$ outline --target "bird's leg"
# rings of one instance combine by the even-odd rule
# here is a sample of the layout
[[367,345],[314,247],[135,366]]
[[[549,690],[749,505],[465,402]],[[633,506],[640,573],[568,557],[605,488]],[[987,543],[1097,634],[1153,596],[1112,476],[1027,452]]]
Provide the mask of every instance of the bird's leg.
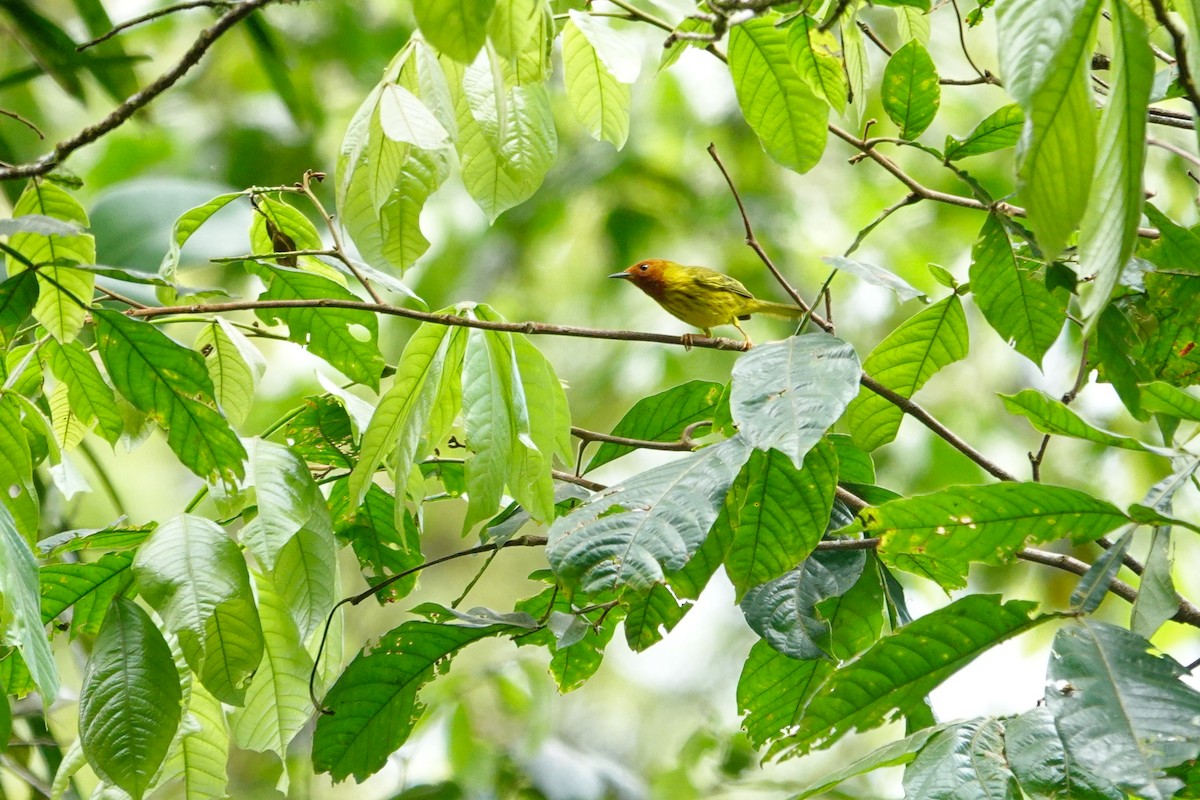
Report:
[[742,328],[738,323],[737,319],[733,319],[731,322],[743,336],[746,344],[748,348],[753,346],[753,342],[748,335]]
[[686,333],[681,335],[685,350],[690,351],[697,336],[696,334],[690,333]]

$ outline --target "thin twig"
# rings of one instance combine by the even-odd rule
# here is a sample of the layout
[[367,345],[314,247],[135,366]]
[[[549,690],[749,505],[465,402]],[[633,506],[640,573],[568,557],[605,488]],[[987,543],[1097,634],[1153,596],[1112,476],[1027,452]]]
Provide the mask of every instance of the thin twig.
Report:
[[717,152],[715,143],[710,143],[706,150],[720,170],[733,196],[741,215],[745,231],[745,242],[759,257],[771,273],[796,304],[807,313],[810,309],[801,295],[787,280],[778,269],[755,237],[752,226],[745,207],[730,174]]
[[125,30],[179,11],[205,7],[214,8],[228,8],[235,4],[229,0],[189,0],[189,2],[182,2],[158,9],[115,25],[111,30],[100,36],[76,47],[76,52],[82,52],[112,38]]
[[658,441],[616,436],[572,426],[570,430],[572,435],[586,442],[601,442],[643,449],[678,452],[689,452],[699,447],[700,443],[693,439],[691,435],[697,428],[713,424],[708,419],[689,424],[683,431],[678,440],[669,442]]
[[223,14],[210,26],[202,31],[175,65],[140,91],[133,94],[97,123],[85,128],[74,136],[57,144],[53,150],[34,161],[23,164],[0,167],[0,181],[44,175],[60,165],[70,154],[115,129],[131,118],[134,114],[176,83],[195,65],[218,39],[240,21],[255,11],[277,0],[244,0]]
[[1200,92],[1198,92],[1186,54],[1186,46],[1184,34],[1169,15],[1162,0],[1150,0],[1156,20],[1167,30],[1172,40],[1175,49],[1176,65],[1178,73],[1178,80],[1184,89],[1186,95],[1194,110],[1200,115]]
[[1146,141],[1148,145],[1157,147],[1172,153],[1190,162],[1196,166],[1200,166],[1200,157],[1170,142],[1158,139],[1149,136]]
[[971,67],[983,82],[993,82],[988,80],[990,78],[995,79],[991,75],[978,67],[973,60],[969,52],[965,38],[965,33],[961,13],[956,0],[950,0],[951,4],[955,11],[958,35],[962,51],[965,58]]
[[45,139],[43,132],[39,129],[37,125],[15,112],[4,109],[0,109],[0,115],[8,117],[28,127],[37,135],[39,139]]
[[311,188],[311,182],[315,180],[322,181],[326,174],[308,169],[304,174],[300,186],[304,194],[309,200],[320,215],[325,223],[334,243],[334,255],[344,264],[354,277],[364,288],[370,297],[377,303],[383,303],[382,299],[370,282],[347,255],[340,233],[332,215],[327,212],[324,206]]
[[149,307],[144,304],[100,285],[96,285],[94,289],[111,299],[125,304],[133,308],[137,308],[144,309]]
[[900,209],[921,201],[921,197],[916,192],[909,192],[905,197],[884,209],[874,220],[858,232],[854,240],[844,253],[844,257],[849,257],[861,244],[872,231],[892,214]]
[[609,487],[587,479],[575,474],[555,469],[551,471],[553,479],[577,485],[594,492],[603,491]]

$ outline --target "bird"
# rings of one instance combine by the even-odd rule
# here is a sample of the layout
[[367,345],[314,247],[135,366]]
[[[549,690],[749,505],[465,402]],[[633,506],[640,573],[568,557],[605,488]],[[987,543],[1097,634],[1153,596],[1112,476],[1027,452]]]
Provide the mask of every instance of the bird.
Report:
[[[738,323],[756,312],[786,318],[801,318],[806,311],[795,305],[757,299],[736,279],[706,267],[686,266],[668,260],[652,258],[640,261],[620,272],[612,274],[608,278],[628,280],[654,300],[666,311],[682,321],[701,329],[705,337],[712,338],[711,328],[718,325],[733,324],[743,336],[747,346],[752,346],[751,339]],[[690,347],[692,334],[685,334],[685,343]]]

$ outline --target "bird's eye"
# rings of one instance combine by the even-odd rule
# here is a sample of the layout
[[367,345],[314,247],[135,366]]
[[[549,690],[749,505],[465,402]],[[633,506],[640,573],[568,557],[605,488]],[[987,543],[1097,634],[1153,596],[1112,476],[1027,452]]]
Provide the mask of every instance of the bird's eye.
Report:
[[638,267],[640,271],[644,272],[648,270],[649,269],[649,265],[645,263],[641,263]]

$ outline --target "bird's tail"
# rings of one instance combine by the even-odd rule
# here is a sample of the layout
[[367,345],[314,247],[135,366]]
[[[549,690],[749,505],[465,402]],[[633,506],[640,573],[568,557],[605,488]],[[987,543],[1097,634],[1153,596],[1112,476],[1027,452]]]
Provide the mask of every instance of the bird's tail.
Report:
[[760,313],[781,318],[797,319],[802,317],[806,312],[802,309],[794,304],[760,300],[755,299],[755,307],[751,311],[751,313]]

